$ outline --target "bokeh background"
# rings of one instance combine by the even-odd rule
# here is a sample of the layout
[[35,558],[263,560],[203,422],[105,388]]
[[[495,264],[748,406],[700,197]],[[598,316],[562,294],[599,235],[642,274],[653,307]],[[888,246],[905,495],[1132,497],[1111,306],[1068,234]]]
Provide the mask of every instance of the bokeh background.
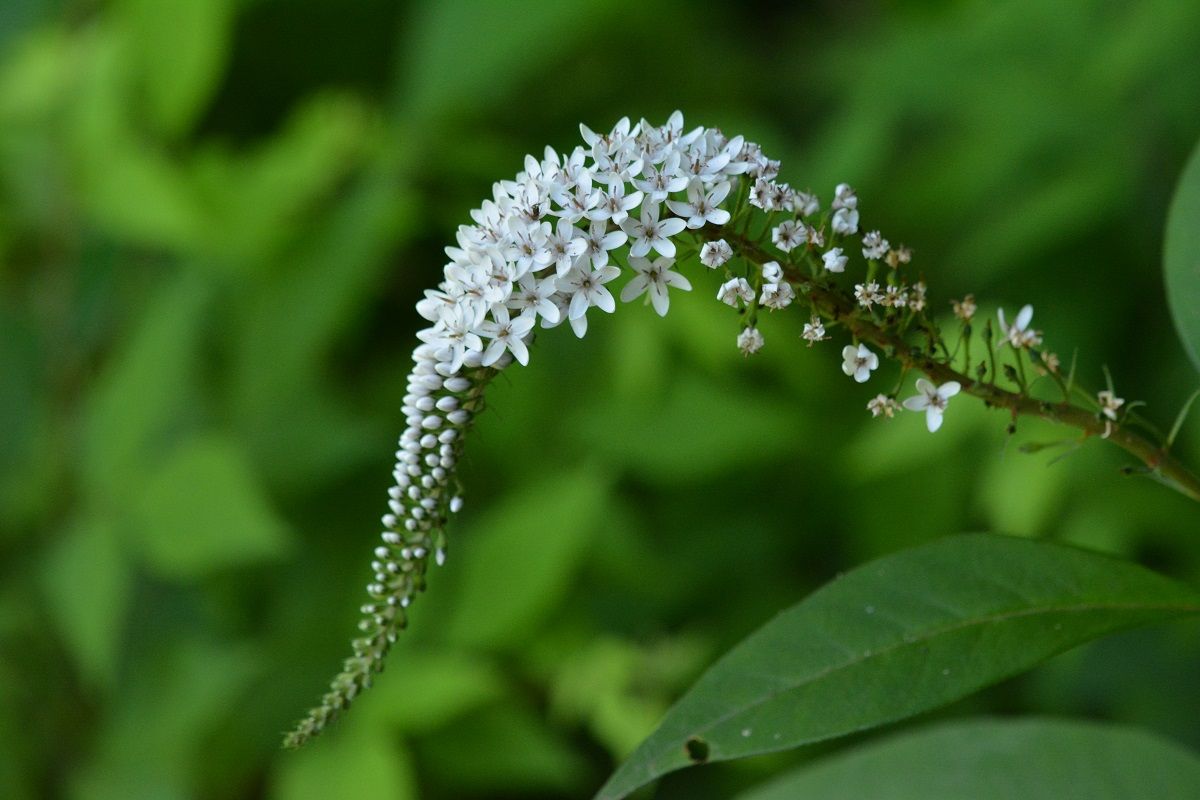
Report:
[[[1093,442],[1057,464],[1017,447],[1066,435],[1024,420],[1011,440],[1003,416],[959,400],[933,438],[916,414],[885,423],[864,412],[870,390],[842,376],[836,346],[801,347],[799,313],[770,318],[765,351],[746,361],[735,352],[736,317],[713,301],[709,275],[661,321],[640,304],[592,322],[586,342],[560,328],[540,337],[530,367],[511,369],[494,387],[465,464],[468,508],[450,531],[452,546],[387,672],[338,729],[297,754],[279,751],[280,734],[316,699],[348,650],[385,498],[420,290],[436,280],[456,224],[531,152],[575,145],[580,120],[601,129],[625,114],[660,121],[678,106],[691,122],[743,133],[783,160],[785,180],[826,193],[844,179],[859,189],[866,223],[913,247],[938,309],[973,291],[987,313],[1031,301],[1050,344],[1096,386],[1107,363],[1121,395],[1149,399],[1148,415],[1166,427],[1198,381],[1169,327],[1160,274],[1161,230],[1174,181],[1200,133],[1200,4],[1174,1],[1108,2],[597,3],[340,0],[5,0],[0,6],[0,798],[586,798],[708,662],[770,617],[842,570],[900,547],[971,529],[1065,540],[1132,557],[1182,579],[1200,580],[1200,509],[1148,480],[1119,474],[1123,456]],[[1200,626],[1177,624],[1114,638],[1069,654],[943,712],[1050,713],[1129,721],[1200,748]],[[659,798],[720,798],[824,747],[671,776]],[[1200,421],[1192,420],[1177,447],[1200,461]]]

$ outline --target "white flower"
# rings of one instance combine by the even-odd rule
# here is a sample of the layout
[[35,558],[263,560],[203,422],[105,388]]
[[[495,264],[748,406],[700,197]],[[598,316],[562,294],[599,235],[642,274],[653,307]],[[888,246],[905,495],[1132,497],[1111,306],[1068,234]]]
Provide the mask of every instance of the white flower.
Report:
[[524,316],[536,317],[541,316],[546,324],[557,324],[561,318],[559,309],[552,299],[557,289],[557,278],[553,275],[540,279],[528,273],[519,283],[517,289],[506,303],[507,307],[518,311]]
[[486,367],[495,364],[507,351],[512,353],[513,357],[524,366],[528,363],[528,351],[524,339],[534,325],[534,319],[530,316],[521,315],[511,320],[507,307],[497,306],[492,309],[493,321],[486,321],[480,325],[480,332],[492,340],[482,354],[481,365]]
[[831,226],[834,233],[845,235],[850,235],[856,233],[858,229],[859,217],[859,213],[857,209],[845,208],[839,208],[835,212],[831,222]]
[[855,296],[861,306],[869,310],[873,304],[882,304],[885,296],[879,292],[879,284],[875,282],[868,282],[867,284],[855,284]]
[[927,301],[926,294],[927,288],[924,283],[919,281],[911,287],[911,292],[908,303],[909,307],[912,311],[918,312],[922,311],[926,307]]
[[720,183],[705,195],[703,182],[698,178],[693,178],[687,185],[687,202],[668,200],[667,205],[676,215],[687,218],[686,223],[687,228],[698,229],[707,224],[722,225],[730,220],[730,212],[718,207],[726,198],[732,186],[727,180]]
[[754,292],[746,278],[736,277],[725,282],[718,288],[717,299],[726,304],[736,308],[739,300],[749,304],[754,300]]
[[801,336],[804,339],[808,341],[810,347],[817,342],[827,338],[825,329],[820,318],[815,315],[811,317],[810,322],[805,323]]
[[719,240],[706,242],[701,249],[699,259],[702,264],[712,269],[714,269],[724,264],[732,257],[733,253],[731,246],[723,239]]
[[635,185],[644,192],[650,204],[657,204],[666,199],[671,193],[684,190],[688,185],[688,178],[680,173],[680,155],[678,151],[674,151],[660,167],[656,168],[649,158],[644,159],[642,173],[644,177],[634,181]]
[[690,291],[692,287],[686,277],[669,269],[675,263],[674,259],[663,256],[652,262],[643,257],[631,256],[629,262],[636,274],[623,289],[620,296],[623,302],[629,302],[645,293],[649,296],[650,301],[656,312],[661,316],[665,316],[669,306],[668,287],[675,287],[685,291]]
[[776,283],[765,283],[762,287],[760,302],[763,306],[773,310],[783,309],[790,305],[795,299],[795,291],[789,283],[783,282]]
[[801,191],[797,191],[793,198],[792,208],[794,212],[803,216],[807,217],[817,213],[820,209],[820,205],[819,200],[816,195],[809,192]]
[[1109,420],[1116,421],[1118,417],[1118,411],[1125,402],[1123,398],[1117,397],[1112,390],[1100,390],[1097,395],[1098,401],[1101,407],[1101,414]]
[[926,414],[926,424],[930,432],[935,432],[940,428],[949,399],[960,392],[961,386],[957,381],[950,381],[937,387],[923,377],[916,380],[916,387],[920,394],[906,399],[903,404],[906,409],[914,411],[924,410]]
[[584,242],[584,251],[590,258],[593,268],[598,268],[604,266],[608,263],[608,252],[625,244],[629,238],[623,230],[608,230],[606,222],[598,220],[590,223],[588,233],[582,236],[579,240]]
[[853,189],[847,183],[840,183],[835,188],[835,197],[831,206],[834,210],[847,209],[857,209],[857,197]]
[[761,269],[764,283],[779,283],[783,281],[784,277],[783,271],[779,263],[775,261],[770,261],[763,264]]
[[888,251],[890,246],[888,241],[882,237],[879,231],[871,231],[863,236],[862,243],[863,245],[862,250],[864,258],[871,260],[877,260],[883,257]]
[[1030,347],[1041,343],[1041,337],[1038,332],[1029,328],[1033,314],[1033,306],[1028,304],[1021,308],[1011,327],[1007,325],[1004,313],[1002,308],[998,309],[998,318],[1002,339],[1001,346],[1007,342],[1015,348]]
[[871,413],[873,417],[884,416],[891,419],[900,406],[894,399],[884,394],[879,394],[868,402],[867,408]]
[[772,230],[772,242],[784,252],[789,252],[796,247],[805,244],[808,238],[806,226],[794,220],[785,220]]
[[621,273],[618,268],[610,265],[593,270],[586,260],[571,269],[566,276],[558,279],[558,290],[569,296],[568,317],[577,336],[581,337],[587,332],[586,313],[590,307],[595,306],[608,313],[615,311],[615,300],[604,285],[617,277]]
[[846,266],[849,258],[843,254],[842,248],[835,247],[830,249],[822,255],[822,261],[825,269],[830,272],[839,273],[844,272]]
[[856,382],[863,383],[869,379],[871,372],[879,366],[879,358],[864,343],[857,346],[847,345],[842,352],[844,361],[842,365],[842,369],[845,375],[853,377]]
[[556,228],[546,237],[545,244],[550,253],[551,261],[554,265],[558,276],[564,276],[573,265],[576,258],[587,250],[588,244],[582,236],[582,232],[568,219],[564,218],[558,220]]
[[764,343],[764,339],[761,333],[754,327],[742,329],[737,338],[737,344],[741,352],[747,356],[756,352],[761,349]]
[[628,216],[628,212],[637,207],[642,201],[644,196],[641,191],[635,191],[627,195],[625,193],[626,184],[622,181],[614,181],[608,185],[607,191],[602,191],[597,204],[587,213],[587,217],[594,221],[610,220],[615,224],[620,225]]
[[640,220],[635,220],[631,217],[622,222],[621,226],[632,241],[629,251],[630,256],[645,256],[653,248],[661,255],[673,258],[676,252],[676,247],[669,237],[676,235],[684,230],[686,226],[685,220],[675,218],[659,221],[660,210],[657,203],[643,203]]
[[893,285],[886,287],[884,296],[880,302],[884,307],[901,308],[907,307],[908,302],[908,291],[901,285]]
[[959,319],[965,322],[972,319],[977,309],[975,298],[973,294],[967,294],[961,301],[957,300],[951,300],[954,315]]

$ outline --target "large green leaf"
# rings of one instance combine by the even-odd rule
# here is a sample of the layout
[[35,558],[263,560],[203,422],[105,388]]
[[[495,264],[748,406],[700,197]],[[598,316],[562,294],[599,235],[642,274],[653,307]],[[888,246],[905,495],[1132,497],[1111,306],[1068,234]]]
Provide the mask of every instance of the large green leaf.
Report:
[[1123,628],[1200,611],[1200,592],[1131,564],[1059,545],[991,535],[950,537],[881,559],[846,574],[772,620],[726,655],[700,679],[602,789],[597,798],[620,798],[664,774],[697,762],[725,760],[792,747],[878,726],[953,701],[1080,643]]
[[1175,324],[1185,349],[1196,367],[1200,370],[1200,147],[1196,148],[1188,162],[1179,181],[1168,216],[1164,249],[1164,268],[1168,301]]
[[1200,797],[1200,758],[1172,742],[1135,729],[1084,721],[1036,720],[975,720],[942,724],[914,732],[906,732],[795,771],[741,796],[739,800],[958,800],[1061,800],[1066,797],[1093,800],[1185,800]]

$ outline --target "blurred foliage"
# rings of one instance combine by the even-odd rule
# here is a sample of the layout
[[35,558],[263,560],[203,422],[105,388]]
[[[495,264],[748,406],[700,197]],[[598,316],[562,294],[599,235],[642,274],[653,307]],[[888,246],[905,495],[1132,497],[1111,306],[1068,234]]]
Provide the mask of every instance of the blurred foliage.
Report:
[[[623,114],[661,119],[672,109],[762,142],[794,184],[827,191],[839,179],[857,186],[869,221],[913,246],[939,304],[972,290],[993,309],[1032,301],[1051,342],[1093,382],[1106,362],[1122,391],[1152,400],[1148,413],[1166,427],[1197,381],[1170,329],[1158,269],[1169,192],[1200,130],[1200,5],[1176,2],[743,4],[527,1],[511,4],[306,0],[8,0],[0,6],[0,798],[383,797],[586,797],[712,657],[832,575],[872,556],[959,530],[991,529],[1066,540],[1129,556],[1181,578],[1200,581],[1196,507],[1143,479],[1119,477],[1120,456],[1093,444],[1047,469],[1050,454],[1020,455],[1018,441],[1061,439],[1061,432],[1025,421],[1008,442],[1003,418],[963,401],[934,438],[915,417],[871,423],[862,390],[839,374],[832,351],[799,347],[799,319],[768,319],[766,349],[748,363],[732,347],[737,322],[711,302],[710,275],[661,322],[639,307],[599,320],[585,343],[560,329],[540,338],[534,363],[499,380],[467,456],[468,508],[389,671],[341,727],[298,755],[279,752],[279,735],[320,692],[347,649],[384,498],[420,290],[435,281],[454,227],[527,152],[574,143],[578,121],[604,127]],[[1074,713],[1124,720],[1200,747],[1199,629],[1181,625],[1136,633],[1078,651],[950,710]],[[723,797],[810,751],[697,771],[666,780],[660,797]],[[1200,459],[1200,425],[1191,422],[1176,447]]]

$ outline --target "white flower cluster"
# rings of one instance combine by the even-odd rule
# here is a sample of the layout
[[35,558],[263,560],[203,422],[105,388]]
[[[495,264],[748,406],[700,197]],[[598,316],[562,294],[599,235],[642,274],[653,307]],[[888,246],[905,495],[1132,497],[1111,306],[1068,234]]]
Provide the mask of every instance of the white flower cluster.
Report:
[[[407,424],[399,442],[381,545],[375,549],[374,574],[353,654],[325,697],[288,739],[296,745],[318,731],[367,685],[406,620],[407,606],[424,585],[427,565],[445,560],[443,530],[447,517],[461,508],[454,477],[464,432],[482,405],[482,392],[490,377],[514,361],[526,365],[534,330],[568,323],[577,336],[585,336],[592,307],[611,314],[617,304],[610,286],[623,273],[613,251],[627,247],[628,269],[634,273],[618,294],[624,303],[644,297],[660,316],[669,311],[669,289],[691,290],[690,281],[674,269],[679,237],[698,247],[700,264],[719,270],[735,256],[734,248],[711,229],[730,223],[735,199],[786,218],[771,230],[771,240],[793,265],[797,247],[813,253],[828,273],[844,272],[848,259],[842,247],[825,248],[824,222],[814,226],[803,220],[821,212],[816,196],[776,181],[780,166],[742,136],[727,137],[715,128],[686,128],[678,111],[661,126],[621,119],[608,133],[598,133],[581,124],[583,144],[561,154],[547,147],[541,158],[528,156],[515,178],[494,183],[492,197],[470,213],[471,223],[459,227],[438,287],[426,292],[416,311],[431,324],[419,333],[403,406]],[[736,344],[747,355],[763,347],[763,337],[754,325],[757,308],[784,309],[796,300],[796,291],[779,262],[767,260],[749,280],[727,269],[717,298],[748,311]],[[828,219],[835,238],[859,233],[858,199],[848,184],[837,186]],[[861,347],[843,368],[862,382],[878,364],[875,356]],[[866,258],[892,257],[887,241],[875,231],[862,238]],[[828,338],[821,317],[813,314],[800,336],[811,345]]]

